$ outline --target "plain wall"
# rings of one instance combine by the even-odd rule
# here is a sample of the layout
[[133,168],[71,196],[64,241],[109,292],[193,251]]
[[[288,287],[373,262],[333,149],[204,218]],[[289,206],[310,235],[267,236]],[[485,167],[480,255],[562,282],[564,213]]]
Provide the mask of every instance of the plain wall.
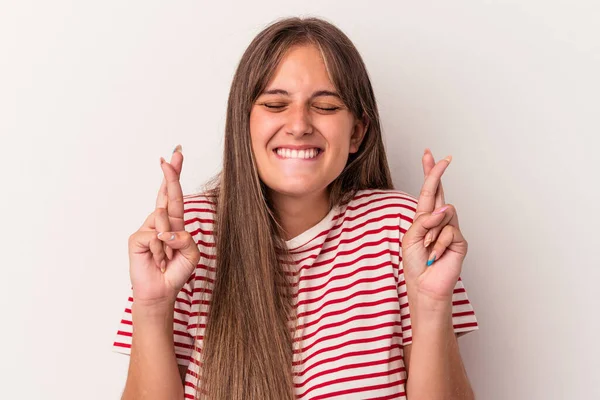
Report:
[[169,157],[174,146],[181,142],[185,158],[182,181],[185,193],[193,192],[220,169],[226,101],[232,76],[244,49],[259,30],[276,18],[294,15],[321,16],[338,25],[356,44],[368,67],[380,109],[386,145],[396,187],[418,196],[422,181],[421,154],[429,146],[437,160],[450,154],[455,158],[443,178],[447,202],[457,207],[461,228],[470,245],[462,276],[481,328],[459,340],[466,368],[479,400],[598,399],[600,370],[599,227],[600,3],[593,1],[312,1],[293,2],[117,1],[21,1],[3,2],[0,13],[0,169],[2,185],[0,306],[2,314],[0,365],[0,399],[118,399],[124,385],[129,358],[110,350],[129,290],[127,239],[153,210],[156,193],[162,178],[158,157]]

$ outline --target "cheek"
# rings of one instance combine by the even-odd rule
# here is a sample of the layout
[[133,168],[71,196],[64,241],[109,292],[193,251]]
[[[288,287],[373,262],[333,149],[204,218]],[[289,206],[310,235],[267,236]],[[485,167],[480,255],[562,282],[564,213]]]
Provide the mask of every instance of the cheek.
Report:
[[250,132],[254,146],[262,144],[263,148],[269,140],[277,131],[279,125],[280,125],[277,119],[259,110],[252,110],[250,117]]
[[252,111],[250,115],[249,126],[251,139],[253,148],[256,150],[256,146],[257,144],[260,140],[260,135],[261,131],[260,126],[261,126],[260,119],[256,112]]
[[266,115],[262,110],[253,110],[250,115],[249,124],[252,150],[256,161],[256,165],[260,179],[265,180],[269,170],[269,154],[267,154],[267,147],[270,141],[275,135],[277,132],[277,125],[272,116]]
[[336,119],[325,120],[321,125],[319,130],[323,133],[331,149],[338,153],[346,153],[347,156],[350,145],[350,139],[352,132],[352,124],[345,118]]

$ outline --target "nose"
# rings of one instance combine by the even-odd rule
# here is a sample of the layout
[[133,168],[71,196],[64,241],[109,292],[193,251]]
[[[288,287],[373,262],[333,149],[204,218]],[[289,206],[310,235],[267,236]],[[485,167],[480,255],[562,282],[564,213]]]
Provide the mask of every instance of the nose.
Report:
[[313,129],[311,118],[309,111],[306,106],[297,106],[289,110],[287,118],[288,118],[286,125],[286,132],[295,136],[301,136],[312,133]]

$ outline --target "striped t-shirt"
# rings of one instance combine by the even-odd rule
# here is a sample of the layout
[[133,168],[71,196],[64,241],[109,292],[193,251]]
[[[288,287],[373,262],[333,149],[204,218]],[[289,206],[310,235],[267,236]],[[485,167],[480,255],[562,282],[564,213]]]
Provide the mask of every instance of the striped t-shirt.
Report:
[[[412,196],[399,190],[360,190],[347,205],[334,207],[320,222],[286,243],[296,262],[298,288],[296,311],[298,319],[294,342],[296,351],[293,368],[296,399],[405,399],[406,368],[403,359],[403,346],[412,343],[411,319],[402,267],[401,239],[412,223],[418,201]],[[179,293],[174,309],[174,333],[175,351],[178,364],[186,366],[185,399],[194,399],[196,379],[199,373],[198,358],[193,342],[198,332],[200,342],[196,344],[200,352],[216,262],[213,232],[215,205],[203,194],[184,196],[185,230],[191,233],[198,245],[201,257],[195,272]],[[479,327],[463,284],[459,278],[453,293],[452,306],[454,332],[468,332]],[[131,307],[133,300],[130,294],[113,346],[114,351],[130,355],[132,332]]]

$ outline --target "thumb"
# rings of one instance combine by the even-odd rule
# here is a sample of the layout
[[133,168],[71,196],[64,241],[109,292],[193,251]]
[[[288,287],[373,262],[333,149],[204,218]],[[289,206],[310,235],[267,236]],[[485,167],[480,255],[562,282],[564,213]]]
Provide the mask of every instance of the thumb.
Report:
[[411,244],[418,241],[422,241],[427,233],[433,228],[439,225],[445,217],[445,213],[434,214],[426,212],[420,212],[416,218],[414,219],[412,224],[404,236],[406,242],[410,242],[406,244]]
[[195,267],[199,261],[200,255],[197,245],[190,233],[186,231],[178,231],[176,232],[160,232],[157,234],[157,238],[165,243],[170,247],[177,250]]

